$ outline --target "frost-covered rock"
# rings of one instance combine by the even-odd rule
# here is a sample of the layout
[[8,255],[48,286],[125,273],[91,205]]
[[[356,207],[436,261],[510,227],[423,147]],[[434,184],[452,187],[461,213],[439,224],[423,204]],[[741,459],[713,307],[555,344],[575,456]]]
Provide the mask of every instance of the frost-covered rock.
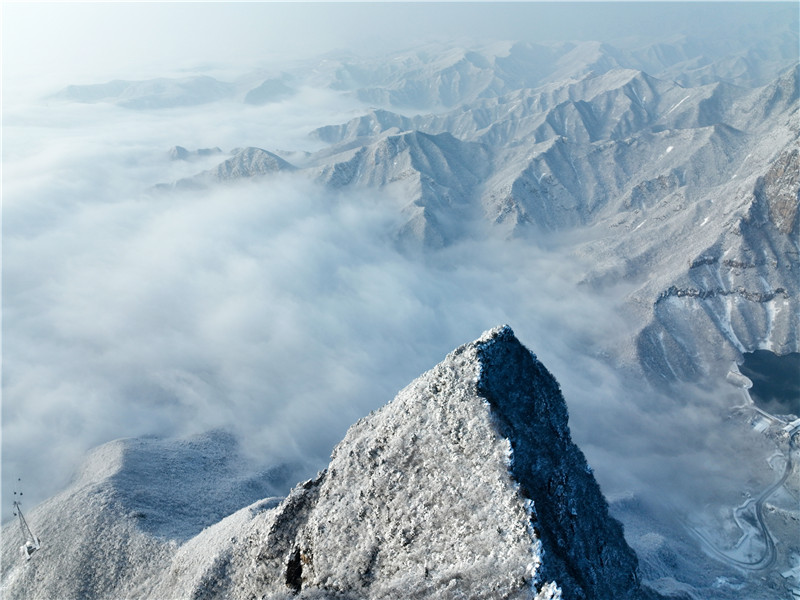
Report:
[[570,441],[566,406],[555,379],[515,337],[509,327],[495,329],[448,355],[444,361],[403,389],[393,401],[354,425],[334,451],[327,471],[297,487],[277,509],[257,514],[227,553],[229,563],[216,566],[228,583],[205,596],[199,584],[193,597],[277,597],[294,592],[304,597],[383,598],[563,598],[636,598],[642,595],[637,578],[635,555],[625,543],[620,523],[609,517],[604,499],[580,450]]
[[185,439],[169,440],[148,437],[117,440],[103,445],[92,451],[67,489],[25,513],[31,528],[41,540],[41,548],[27,561],[20,561],[18,548],[22,541],[17,522],[5,523],[2,530],[2,579],[0,594],[4,600],[64,600],[84,598],[160,598],[153,591],[179,547],[185,546],[206,528],[240,508],[260,498],[285,493],[296,475],[289,466],[279,466],[264,472],[255,473],[245,469],[234,438],[230,434],[215,431]]
[[3,531],[3,598],[263,598],[425,598],[628,599],[644,597],[638,581],[636,556],[625,542],[620,524],[608,515],[608,507],[581,451],[570,440],[565,403],[556,380],[505,326],[453,351],[445,360],[403,389],[393,401],[353,425],[334,451],[328,469],[297,487],[283,501],[269,498],[254,503],[212,524],[214,511],[244,500],[227,471],[226,446],[216,437],[194,443],[176,456],[174,443],[135,440],[103,446],[94,453],[71,488],[32,512],[31,524],[40,531],[44,547],[27,563],[15,560],[13,534]]
[[[195,190],[218,184],[223,184],[244,179],[261,177],[282,172],[288,172],[296,170],[293,165],[272,152],[260,148],[249,147],[235,149],[230,157],[215,167],[201,172],[191,177],[180,179],[170,184],[162,183],[153,187],[156,191],[174,190]],[[198,150],[198,155],[209,155],[201,154]]]

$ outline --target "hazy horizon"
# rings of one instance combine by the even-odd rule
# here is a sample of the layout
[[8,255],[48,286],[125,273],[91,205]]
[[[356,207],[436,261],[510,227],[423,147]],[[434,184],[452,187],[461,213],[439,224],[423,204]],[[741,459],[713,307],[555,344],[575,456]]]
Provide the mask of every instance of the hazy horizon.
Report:
[[45,86],[49,83],[95,83],[114,78],[151,78],[177,72],[255,68],[260,65],[281,65],[341,48],[371,54],[414,47],[425,43],[458,40],[504,40],[537,42],[592,41],[638,44],[679,35],[706,37],[724,42],[726,37],[759,36],[766,22],[799,21],[793,2],[594,2],[485,2],[463,3],[290,2],[198,3],[72,3],[4,2],[3,7],[3,82]]

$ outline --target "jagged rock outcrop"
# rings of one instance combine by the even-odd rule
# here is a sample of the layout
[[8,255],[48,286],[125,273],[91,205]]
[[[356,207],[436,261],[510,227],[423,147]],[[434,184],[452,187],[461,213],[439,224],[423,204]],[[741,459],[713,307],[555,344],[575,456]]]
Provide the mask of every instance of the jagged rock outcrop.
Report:
[[[235,598],[276,597],[292,592],[303,597],[382,598],[558,598],[560,587],[564,598],[637,598],[643,595],[637,580],[635,556],[625,543],[620,524],[608,516],[607,506],[580,450],[570,441],[566,406],[554,378],[516,338],[508,327],[492,330],[473,343],[463,346],[400,392],[394,401],[355,424],[335,449],[328,469],[315,479],[299,485],[276,510],[259,513],[250,521],[246,536],[240,532],[215,569],[226,574],[228,586],[214,590]],[[193,589],[199,598],[214,597],[202,594],[202,575]]]
[[[212,525],[208,507],[232,496],[220,465],[228,460],[221,445],[199,443],[172,463],[169,443],[133,441],[108,445],[95,452],[73,487],[31,513],[31,524],[40,531],[44,546],[28,563],[15,562],[13,536],[4,534],[4,598],[130,597],[241,598],[445,598],[630,599],[646,597],[638,582],[636,557],[624,540],[621,525],[609,516],[607,504],[581,451],[571,442],[566,405],[554,378],[508,327],[500,327],[450,353],[444,361],[406,387],[393,401],[356,423],[333,452],[327,471],[296,487],[281,503],[271,498],[254,503]],[[167,492],[150,476],[167,465],[177,477]]]
[[797,236],[800,217],[800,150],[796,147],[782,153],[763,177],[758,179],[754,193],[757,200],[761,203],[765,203],[770,223],[782,234]]

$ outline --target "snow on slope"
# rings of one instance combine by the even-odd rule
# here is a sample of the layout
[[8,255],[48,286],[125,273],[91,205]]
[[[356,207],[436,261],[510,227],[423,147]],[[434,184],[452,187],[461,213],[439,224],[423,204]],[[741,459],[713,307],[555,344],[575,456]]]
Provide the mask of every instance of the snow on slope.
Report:
[[366,103],[379,106],[423,110],[454,107],[481,99],[499,96],[514,90],[539,87],[551,83],[601,74],[616,69],[630,69],[647,72],[660,79],[675,80],[687,87],[723,81],[748,87],[764,85],[780,71],[791,65],[796,56],[796,34],[785,32],[768,39],[735,39],[729,36],[724,44],[713,44],[702,38],[682,37],[631,47],[593,41],[549,43],[499,42],[468,48],[440,45],[430,45],[374,60],[349,55],[325,61],[316,71],[324,74],[319,81],[336,89],[349,91]]
[[316,160],[323,165],[312,170],[317,181],[336,189],[347,187],[378,189],[389,199],[397,203],[399,211],[407,219],[396,235],[403,241],[430,248],[446,246],[462,236],[472,217],[475,193],[489,169],[490,156],[486,147],[480,144],[463,142],[448,133],[431,135],[416,131],[380,136],[376,142],[351,150],[326,154]]
[[333,452],[328,470],[297,486],[283,502],[268,497],[219,520],[220,513],[246,498],[227,474],[229,444],[218,436],[179,443],[149,440],[116,441],[95,451],[70,489],[31,512],[31,525],[40,531],[44,546],[30,562],[14,562],[15,541],[9,529],[3,530],[4,598],[281,598],[293,595],[308,598],[529,598],[620,599],[650,597],[639,587],[636,557],[625,542],[620,524],[609,516],[607,505],[580,450],[570,441],[566,407],[557,382],[506,326],[489,331],[473,343],[458,348],[399,393],[395,400],[356,423]]
[[285,493],[296,473],[288,464],[260,473],[249,472],[238,454],[236,441],[231,435],[216,431],[180,440],[149,438],[123,439],[100,446],[89,454],[76,477],[67,489],[25,514],[31,527],[42,542],[42,548],[28,561],[20,562],[18,548],[21,543],[17,522],[4,524],[2,532],[2,598],[41,599],[151,597],[150,590],[179,546],[235,510],[260,498]]
[[[624,363],[636,365],[657,385],[677,379],[694,381],[716,368],[715,361],[739,360],[741,352],[767,346],[786,353],[798,349],[797,327],[793,326],[800,289],[791,265],[796,264],[798,191],[796,155],[798,140],[798,65],[794,65],[767,85],[749,90],[723,81],[688,87],[634,70],[618,68],[467,103],[449,112],[407,117],[376,109],[343,125],[320,128],[311,134],[334,145],[315,156],[322,165],[347,151],[349,157],[371,157],[358,163],[357,177],[367,185],[398,162],[370,150],[383,139],[412,136],[401,129],[439,135],[448,131],[464,144],[479,143],[485,151],[461,161],[476,174],[461,196],[471,202],[450,207],[427,197],[413,225],[418,232],[441,232],[440,223],[450,217],[448,234],[435,237],[439,244],[453,243],[477,231],[469,217],[487,222],[489,235],[531,237],[572,235],[574,252],[589,264],[584,281],[602,288],[622,283],[636,287],[624,301],[638,334],[618,351]],[[441,195],[435,184],[452,176],[446,169],[425,174],[435,182],[424,189]],[[422,170],[406,163],[403,177],[419,176]],[[698,298],[704,301],[662,303],[666,297]],[[422,196],[419,189],[406,190],[408,198]]]
[[[477,237],[531,237],[572,235],[572,251],[589,262],[584,282],[603,288],[622,284],[636,288],[623,302],[636,334],[615,351],[622,362],[642,371],[657,385],[679,380],[694,381],[718,367],[711,363],[740,359],[740,352],[770,346],[782,352],[797,350],[799,337],[790,317],[797,314],[798,283],[790,267],[796,262],[797,181],[784,176],[781,186],[759,184],[773,172],[792,157],[798,142],[799,67],[795,64],[770,83],[750,90],[724,81],[688,86],[612,65],[571,78],[544,83],[521,76],[531,65],[521,58],[542,49],[513,44],[507,57],[481,61],[476,53],[432,48],[399,58],[377,74],[358,70],[359,76],[393,82],[396,73],[413,73],[420,82],[427,76],[432,90],[444,71],[467,64],[501,72],[508,60],[522,60],[493,97],[477,97],[448,112],[403,116],[379,108],[342,124],[319,128],[310,135],[331,145],[307,157],[298,173],[333,189],[372,190],[400,216],[395,237],[403,248],[437,249]],[[192,188],[295,169],[274,154],[249,148],[215,168],[166,187]],[[559,57],[576,67],[579,55],[605,56],[609,49],[598,45],[578,45]],[[665,297],[695,298],[700,295],[703,301],[662,303]],[[769,218],[762,219],[759,203],[769,206]],[[762,265],[740,275],[739,265]],[[513,85],[541,85],[507,91]]]
[[162,183],[154,185],[154,190],[163,191],[175,189],[180,190],[198,190],[212,185],[245,179],[264,176],[281,172],[290,172],[295,170],[294,166],[275,154],[260,148],[248,147],[235,149],[230,157],[215,167],[201,172],[191,177],[183,178],[168,184]]

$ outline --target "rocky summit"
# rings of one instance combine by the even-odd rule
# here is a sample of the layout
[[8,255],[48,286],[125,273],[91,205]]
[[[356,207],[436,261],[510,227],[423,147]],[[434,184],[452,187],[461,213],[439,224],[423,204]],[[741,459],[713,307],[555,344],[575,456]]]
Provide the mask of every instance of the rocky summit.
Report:
[[[18,541],[8,525],[4,530],[3,598],[134,597],[167,598],[443,598],[630,599],[650,596],[639,585],[636,556],[625,542],[621,525],[609,516],[607,504],[581,451],[571,442],[566,405],[556,380],[507,326],[498,328],[453,351],[438,365],[412,382],[391,402],[354,424],[333,452],[329,466],[314,479],[298,484],[285,499],[267,498],[246,506],[213,524],[189,516],[214,514],[205,504],[224,505],[225,489],[242,479],[220,477],[214,494],[198,493],[209,471],[231,471],[222,451],[231,444],[228,438],[211,436],[191,445],[192,468],[172,468],[169,493],[151,494],[151,474],[188,457],[186,442],[147,443],[147,470],[136,460],[124,460],[119,442],[100,451],[116,460],[97,460],[97,450],[69,491],[31,512],[30,525],[42,531],[43,547],[28,561],[9,560]],[[105,524],[91,536],[84,532],[86,523]],[[181,526],[165,518],[172,503]],[[271,487],[250,480],[250,490]],[[127,442],[124,448],[139,448],[139,443]]]

